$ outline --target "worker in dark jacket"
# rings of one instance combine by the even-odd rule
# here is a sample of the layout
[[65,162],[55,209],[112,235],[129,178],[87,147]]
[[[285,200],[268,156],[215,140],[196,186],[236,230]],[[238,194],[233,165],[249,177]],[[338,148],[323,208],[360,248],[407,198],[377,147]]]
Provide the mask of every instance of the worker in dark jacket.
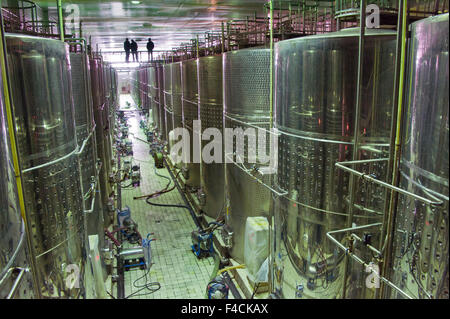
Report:
[[153,61],[153,54],[154,44],[151,39],[150,37],[148,40],[147,47],[148,55],[148,59],[150,62],[150,54],[151,56],[151,61]]
[[131,44],[128,39],[127,37],[124,43],[124,48],[126,55],[126,62],[129,62],[129,57],[131,48]]
[[137,43],[133,40],[131,40],[131,50],[133,58],[133,62],[134,61],[138,62],[138,47]]

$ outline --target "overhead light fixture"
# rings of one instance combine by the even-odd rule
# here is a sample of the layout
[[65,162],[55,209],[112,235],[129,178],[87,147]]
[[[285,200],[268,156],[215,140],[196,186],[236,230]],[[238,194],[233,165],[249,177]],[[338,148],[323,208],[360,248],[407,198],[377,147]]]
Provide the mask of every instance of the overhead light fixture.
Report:
[[131,1],[132,4],[139,4],[142,2],[140,1]]

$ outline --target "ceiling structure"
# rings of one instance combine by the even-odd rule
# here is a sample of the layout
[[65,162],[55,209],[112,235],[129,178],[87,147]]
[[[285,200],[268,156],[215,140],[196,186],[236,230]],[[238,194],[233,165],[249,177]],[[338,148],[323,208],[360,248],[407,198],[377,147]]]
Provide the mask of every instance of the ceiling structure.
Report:
[[[125,38],[136,39],[141,50],[145,50],[146,39],[151,37],[155,44],[155,50],[169,50],[195,38],[197,34],[203,34],[208,31],[215,30],[221,30],[221,23],[234,19],[243,19],[249,16],[259,15],[265,13],[264,5],[267,0],[159,0],[151,0],[133,1],[129,0],[113,1],[88,0],[84,1],[62,1],[64,9],[70,4],[79,6],[83,37],[91,36],[93,47],[98,46],[103,52],[123,50],[123,42]],[[35,3],[44,8],[48,8],[51,16],[57,17],[56,1],[42,1],[36,0]]]

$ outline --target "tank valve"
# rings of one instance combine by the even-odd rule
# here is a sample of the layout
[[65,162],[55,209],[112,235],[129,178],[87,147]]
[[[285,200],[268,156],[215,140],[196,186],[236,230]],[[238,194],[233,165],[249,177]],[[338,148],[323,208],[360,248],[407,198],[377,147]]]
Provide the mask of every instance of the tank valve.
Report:
[[231,249],[233,245],[233,232],[230,226],[229,225],[225,225],[222,228],[220,233],[223,241],[226,248]]
[[371,245],[371,243],[372,235],[367,233],[365,233],[363,237],[363,244],[367,246],[367,245]]
[[206,194],[200,189],[198,192],[197,196],[199,201],[199,205],[203,207],[204,206],[206,205]]
[[188,180],[190,175],[189,173],[189,169],[185,167],[183,167],[182,170],[182,174],[185,180]]
[[353,252],[354,246],[354,238],[350,236],[349,238],[348,236],[348,252],[351,253]]

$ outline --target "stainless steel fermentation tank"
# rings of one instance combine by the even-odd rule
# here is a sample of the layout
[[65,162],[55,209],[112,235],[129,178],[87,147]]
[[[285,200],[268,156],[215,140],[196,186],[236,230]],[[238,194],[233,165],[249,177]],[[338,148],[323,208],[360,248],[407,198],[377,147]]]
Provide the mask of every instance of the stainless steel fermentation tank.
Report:
[[151,106],[152,113],[152,120],[153,126],[155,130],[158,135],[160,134],[160,113],[161,115],[159,100],[158,90],[157,83],[157,79],[156,66],[152,66],[148,68],[148,90],[149,102]]
[[147,108],[145,112],[145,113],[148,118],[148,124],[150,125],[151,122],[153,122],[153,108],[154,110],[151,94],[151,86],[150,84],[151,78],[150,70],[153,68],[149,66],[144,69],[144,71],[146,74],[146,82],[145,87],[146,93],[145,95]]
[[174,115],[174,128],[183,128],[182,111],[182,89],[181,66],[181,62],[177,62],[172,64],[172,103]]
[[115,115],[117,111],[120,107],[120,103],[119,84],[119,75],[117,70],[113,68],[113,94],[114,98],[113,113],[113,126],[111,130],[111,134],[114,134],[115,130],[116,121],[115,119]]
[[[171,71],[172,73],[171,77],[172,83],[171,87],[172,89],[171,100],[172,98],[172,104],[171,102],[173,113],[173,129],[179,129],[183,128],[182,102],[182,90],[181,65],[181,61],[176,63],[172,63]],[[174,136],[172,137],[176,140],[170,143],[173,145],[176,143],[180,142],[181,136]],[[176,163],[177,167],[186,167],[185,163]],[[181,158],[182,154],[180,149],[177,155]]]
[[[199,58],[197,63],[199,114],[199,119],[201,122],[201,131],[209,128],[216,129],[221,133],[223,129],[223,102],[222,55],[211,56]],[[205,202],[202,209],[209,217],[216,218],[224,211],[225,207],[224,167],[223,160],[223,152],[218,156],[219,162],[205,163],[204,158],[201,161],[201,187],[205,196]],[[210,140],[201,140],[201,151],[207,145],[212,142],[213,136]],[[222,139],[215,139],[216,143],[223,145]],[[194,135],[202,132],[196,132],[194,127]],[[215,152],[220,151],[216,147]]]
[[1,179],[0,188],[0,299],[10,298],[27,299],[34,297],[32,272],[30,262],[30,258],[25,223],[21,215],[14,170],[9,137],[10,130],[7,123],[5,104],[3,96],[4,89],[2,80],[0,78],[0,181]]
[[157,64],[155,68],[155,77],[154,82],[155,94],[153,98],[159,110],[159,130],[160,140],[164,142],[167,141],[166,134],[166,121],[164,99],[164,68],[162,64]]
[[[399,195],[399,201],[395,224],[393,252],[392,256],[393,266],[391,271],[394,284],[407,292],[416,298],[449,298],[449,136],[449,15],[445,14],[415,22],[411,27],[410,63],[407,73],[409,77],[407,81],[407,97],[404,115],[402,146],[402,156],[400,166],[400,187],[413,193],[433,200],[442,202],[442,206],[432,207],[410,197]],[[390,297],[399,298],[402,296],[393,290]]]
[[99,172],[95,126],[89,61],[86,53],[70,53],[72,88],[75,113],[75,119],[77,138],[80,145],[83,141],[87,140],[84,152],[80,156],[80,160],[82,176],[82,188],[85,199],[85,210],[90,211],[87,216],[87,235],[99,235],[99,247],[104,247],[104,222],[102,197],[98,178]]
[[165,132],[163,132],[164,136],[164,140],[167,141],[168,149],[169,153],[171,145],[169,139],[169,133],[173,130],[174,126],[174,121],[173,98],[173,85],[172,76],[173,78],[172,69],[175,64],[165,64],[163,67],[163,81],[164,85],[163,90],[164,102]]
[[[78,160],[76,153],[77,143],[73,102],[70,79],[70,67],[68,49],[66,45],[60,41],[35,37],[18,35],[6,35],[6,40],[16,127],[17,142],[22,172],[27,223],[30,230],[31,254],[36,266],[36,281],[39,288],[39,297],[52,297],[73,298],[82,297],[84,293],[85,233],[82,196]],[[68,289],[67,281],[69,273],[66,268],[69,264],[79,270],[80,277],[79,288]]]
[[147,72],[146,68],[142,68],[138,70],[138,77],[139,85],[138,83],[139,91],[138,93],[140,97],[140,107],[145,110],[148,110],[147,87]]
[[114,112],[118,105],[118,74],[116,70],[112,66],[111,69],[111,95],[113,103],[112,109]]
[[109,183],[109,176],[111,169],[111,163],[109,157],[107,147],[108,149],[107,129],[108,125],[107,118],[107,110],[105,104],[103,89],[103,79],[102,64],[100,58],[91,58],[89,62],[90,62],[91,87],[93,100],[93,107],[94,119],[96,124],[95,135],[96,133],[97,155],[100,159],[102,165],[99,174],[99,180],[102,202],[104,207],[103,214],[104,226],[107,227],[112,222],[111,215],[106,208],[109,200],[109,196],[112,191],[112,189]]
[[111,67],[108,63],[104,62],[102,64],[103,77],[102,75],[103,93],[103,101],[105,106],[103,115],[105,127],[104,128],[105,143],[108,163],[107,162],[108,172],[108,178],[112,172],[113,159],[112,144],[112,128],[114,121],[114,106],[111,97]]
[[130,80],[131,82],[131,95],[134,101],[139,104],[140,103],[139,98],[140,98],[139,91],[139,71],[137,70],[131,72]]
[[[338,298],[342,295],[344,272],[343,253],[325,236],[328,231],[345,228],[349,211],[348,174],[337,169],[335,163],[353,159],[354,133],[357,84],[359,29],[350,29],[334,33],[282,41],[275,45],[275,125],[281,134],[279,141],[278,186],[289,193],[275,201],[275,243],[273,288],[284,298]],[[389,149],[396,41],[393,33],[377,30],[367,30],[365,38],[361,104],[358,155],[357,160],[387,157]],[[382,221],[385,190],[381,188],[357,184],[354,224],[363,225]],[[367,276],[365,269],[350,262],[347,297],[366,298],[365,280]],[[386,167],[378,162],[362,169],[367,170],[385,181]],[[374,234],[371,242],[376,246],[380,236]],[[336,236],[341,241],[343,236]]]
[[109,108],[109,104],[111,97],[111,81],[110,70],[110,66],[108,63],[104,62],[103,63],[103,69],[102,67],[103,73],[104,93],[106,102],[108,103],[108,110]]
[[[409,0],[408,5],[411,17],[415,19],[422,17],[426,17],[437,12],[444,12],[448,11],[448,2],[436,0],[435,1]],[[359,15],[360,10],[359,6],[361,2],[352,0],[341,0],[336,3],[335,10],[335,17],[341,19],[344,21],[352,17]],[[399,0],[372,0],[365,2],[368,4],[376,4],[382,17],[390,19],[387,21],[395,21],[395,19],[399,9]]]
[[116,110],[118,105],[117,96],[118,92],[117,85],[118,87],[117,78],[117,71],[113,68],[111,64],[107,64],[109,65],[109,93],[110,98],[109,99],[109,119],[110,123],[109,132],[109,136],[111,140],[111,153],[112,159],[114,158],[113,147],[112,149],[113,140],[113,136],[115,124],[115,118]]
[[190,155],[189,162],[186,167],[189,172],[189,177],[185,182],[186,186],[192,189],[198,189],[200,186],[200,163],[194,163],[193,157],[194,151],[194,145],[193,122],[194,120],[198,120],[198,95],[197,60],[192,59],[181,62],[182,109],[183,119],[182,117],[183,126],[189,133],[189,141],[190,145],[189,154]]
[[[258,138],[257,128],[270,129],[270,49],[256,48],[229,52],[225,53],[223,59],[224,97],[224,123],[226,128],[248,130],[254,130],[256,142]],[[226,192],[229,205],[229,213],[225,222],[230,226],[233,233],[233,243],[230,252],[232,257],[239,262],[244,263],[244,255],[245,227],[247,218],[259,216],[268,217],[271,194],[268,188],[256,181],[255,177],[270,186],[270,175],[263,175],[257,174],[252,177],[251,169],[270,165],[270,163],[261,163],[256,145],[249,145],[247,137],[244,141],[242,164],[235,153],[239,150],[236,145],[238,138],[234,137],[231,152],[223,155],[234,162],[226,164]],[[255,152],[256,161],[249,162],[249,151]],[[270,146],[270,135],[266,134],[266,152]]]

